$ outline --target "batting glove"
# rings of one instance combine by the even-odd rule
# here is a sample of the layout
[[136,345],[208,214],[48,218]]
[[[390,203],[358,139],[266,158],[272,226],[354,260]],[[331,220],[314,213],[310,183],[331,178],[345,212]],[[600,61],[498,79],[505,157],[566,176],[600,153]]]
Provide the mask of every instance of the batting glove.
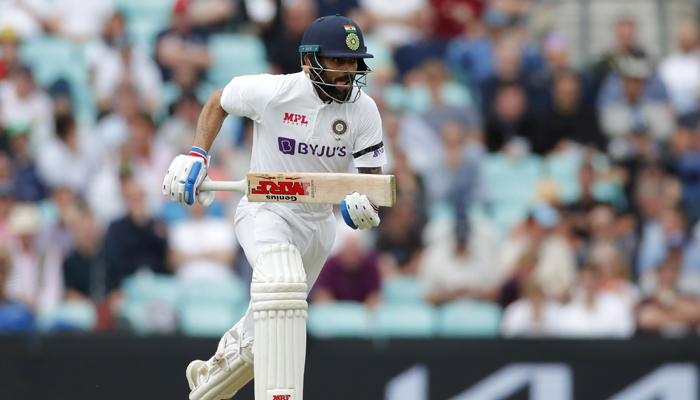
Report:
[[216,193],[212,191],[199,193],[197,189],[203,181],[209,180],[206,172],[210,159],[206,151],[198,147],[193,146],[188,155],[180,155],[175,158],[171,164],[165,176],[163,183],[163,195],[170,195],[172,201],[178,201],[185,205],[192,205],[196,196],[201,205],[208,206],[213,202]]
[[380,219],[378,215],[378,207],[371,202],[366,195],[361,195],[357,192],[352,192],[340,204],[341,213],[346,224],[354,229],[369,229],[380,224]]

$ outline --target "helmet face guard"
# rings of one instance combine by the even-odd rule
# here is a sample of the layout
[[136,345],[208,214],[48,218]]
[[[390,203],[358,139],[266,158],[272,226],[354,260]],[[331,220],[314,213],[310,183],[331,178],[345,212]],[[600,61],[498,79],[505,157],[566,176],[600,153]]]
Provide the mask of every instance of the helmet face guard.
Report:
[[[361,88],[366,86],[367,74],[371,72],[363,59],[373,57],[373,55],[366,52],[366,48],[361,30],[354,21],[338,15],[319,18],[310,24],[303,37],[299,49],[302,69],[308,72],[315,87],[334,101],[340,103],[349,103],[357,101],[362,92]],[[348,58],[357,59],[358,66],[356,71],[337,70],[327,68],[321,61],[319,57],[336,58]],[[324,78],[324,72],[344,73],[348,75],[350,85],[338,85],[332,82],[326,82]],[[348,88],[346,92],[340,89]]]
[[[357,101],[362,93],[361,88],[367,86],[367,74],[373,72],[366,64],[362,58],[358,58],[358,70],[353,71],[329,69],[324,66],[318,58],[317,52],[300,53],[302,68],[307,68],[314,86],[324,93],[334,101],[340,103],[353,103]],[[345,73],[353,76],[349,80],[351,85],[340,85],[330,82],[326,82],[323,77],[324,72],[336,72]],[[348,88],[348,90],[344,93],[338,88]],[[305,56],[308,56],[308,66],[305,61]]]

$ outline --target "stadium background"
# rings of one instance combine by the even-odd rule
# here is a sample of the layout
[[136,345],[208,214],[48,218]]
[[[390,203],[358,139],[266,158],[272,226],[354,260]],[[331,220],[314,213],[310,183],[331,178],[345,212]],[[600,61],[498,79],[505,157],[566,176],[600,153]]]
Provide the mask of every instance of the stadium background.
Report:
[[[318,16],[338,13],[353,18],[364,32],[372,70],[366,90],[376,101],[383,118],[388,173],[398,177],[398,206],[381,210],[382,224],[369,232],[353,232],[340,221],[333,254],[310,298],[307,398],[464,399],[698,399],[697,339],[700,309],[700,57],[695,0],[0,0],[0,365],[0,399],[185,397],[184,369],[190,359],[210,356],[220,335],[244,314],[251,271],[231,229],[238,196],[219,193],[213,207],[185,209],[160,195],[161,176],[174,156],[189,149],[198,114],[207,97],[235,76],[260,73],[289,73],[299,71],[298,45],[306,26]],[[213,148],[212,178],[240,179],[248,168],[251,123],[229,116]]]

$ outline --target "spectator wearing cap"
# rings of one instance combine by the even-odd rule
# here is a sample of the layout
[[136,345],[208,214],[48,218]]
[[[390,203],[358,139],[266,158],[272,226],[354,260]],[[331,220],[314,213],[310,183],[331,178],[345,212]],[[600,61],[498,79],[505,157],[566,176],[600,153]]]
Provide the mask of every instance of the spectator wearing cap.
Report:
[[21,332],[30,332],[34,326],[34,319],[31,310],[20,302],[14,301],[9,298],[6,291],[8,276],[12,267],[12,260],[5,241],[0,241],[0,271],[0,334],[13,334]]
[[159,68],[146,49],[132,43],[129,39],[126,30],[123,14],[115,13],[107,20],[99,40],[91,42],[86,49],[86,58],[91,74],[93,92],[97,103],[98,111],[101,115],[108,113],[116,105],[112,102],[120,86],[129,85],[135,89],[145,109],[150,113],[158,111],[162,86],[162,80]]
[[585,266],[579,270],[577,284],[572,291],[571,301],[559,310],[556,317],[551,331],[554,336],[569,338],[630,338],[635,332],[635,322],[633,310],[633,306],[629,304],[619,296],[599,289],[601,279],[600,272],[592,266]]
[[163,81],[170,81],[179,69],[194,71],[199,80],[203,79],[205,71],[211,64],[211,57],[208,47],[208,36],[205,30],[193,26],[189,13],[191,0],[177,0],[175,3],[170,27],[159,34],[156,40],[156,61],[160,67]]
[[323,268],[316,282],[312,296],[312,302],[349,301],[365,303],[369,307],[374,307],[381,301],[380,293],[381,281],[377,254],[373,252],[368,242],[368,238],[363,231],[353,230],[341,235],[337,253],[329,258]]
[[522,224],[514,229],[502,247],[500,253],[501,279],[512,275],[521,256],[529,251],[534,251],[537,256],[537,264],[534,270],[534,277],[541,286],[547,297],[558,299],[564,298],[568,292],[575,279],[576,263],[574,249],[559,229],[560,221],[559,212],[553,207],[545,202],[534,206],[528,219]]
[[676,28],[676,41],[678,50],[664,59],[659,66],[659,76],[668,91],[670,102],[676,114],[681,116],[700,112],[700,105],[698,101],[698,93],[700,93],[700,58],[698,54],[699,35],[697,22],[687,19],[678,24]]
[[80,133],[75,119],[70,115],[57,116],[55,123],[55,138],[45,145],[41,150],[37,162],[39,174],[43,182],[51,188],[68,187],[76,193],[84,194],[100,164],[101,157],[98,144],[93,137]]
[[48,94],[36,86],[31,69],[27,66],[20,66],[11,78],[0,82],[0,124],[6,128],[11,125],[27,125],[31,134],[31,150],[34,154],[41,145],[50,139],[53,131],[53,104]]
[[20,41],[14,29],[8,27],[0,30],[0,82],[11,77],[17,71],[20,66],[19,51],[19,47]]
[[700,320],[700,302],[696,297],[685,294],[679,288],[680,278],[679,280],[680,267],[678,261],[672,258],[666,260],[655,272],[657,285],[652,295],[645,299],[636,310],[638,325],[641,332],[657,335],[677,337],[696,334]]
[[12,267],[7,277],[6,289],[8,298],[22,303],[34,311],[39,311],[49,309],[57,305],[62,300],[64,290],[62,263],[63,256],[59,247],[52,243],[43,245],[36,240],[41,228],[41,218],[38,206],[27,203],[15,205],[10,213],[9,220],[10,228],[17,239],[11,243],[10,248]]
[[419,275],[423,285],[426,299],[436,305],[455,300],[466,298],[492,300],[496,297],[496,289],[499,278],[498,274],[497,253],[494,236],[487,226],[480,224],[475,223],[463,225],[457,224],[442,237],[427,246],[421,259]]

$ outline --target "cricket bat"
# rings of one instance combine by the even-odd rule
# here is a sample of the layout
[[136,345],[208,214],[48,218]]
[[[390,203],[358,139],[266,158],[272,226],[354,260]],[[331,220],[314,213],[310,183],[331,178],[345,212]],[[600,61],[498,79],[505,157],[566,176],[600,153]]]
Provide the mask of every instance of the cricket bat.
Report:
[[247,195],[249,201],[260,202],[315,203],[320,204],[340,204],[348,194],[356,191],[367,196],[375,205],[391,207],[396,204],[396,190],[395,177],[391,175],[357,174],[345,173],[266,173],[248,172],[246,179],[238,181],[214,181],[204,182],[199,186],[199,191],[237,191]]

